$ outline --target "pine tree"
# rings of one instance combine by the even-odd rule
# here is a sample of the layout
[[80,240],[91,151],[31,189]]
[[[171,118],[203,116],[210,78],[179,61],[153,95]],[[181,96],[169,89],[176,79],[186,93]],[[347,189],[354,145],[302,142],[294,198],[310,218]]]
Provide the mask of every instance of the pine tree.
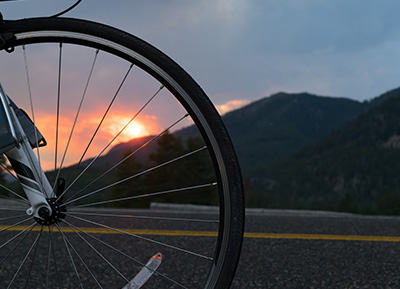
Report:
[[[125,198],[139,195],[144,193],[145,191],[143,180],[143,176],[134,176],[143,171],[143,166],[138,160],[135,155],[132,155],[123,162],[117,167],[116,175],[118,181],[125,180],[119,184],[113,189],[113,193],[112,198],[114,199]],[[148,207],[148,202],[143,198],[136,199],[112,203],[114,207],[123,207],[127,206],[140,207]],[[124,154],[123,159],[130,155],[133,151],[128,151]]]
[[[159,139],[157,142],[157,148],[155,152],[149,156],[152,165],[156,166],[163,165],[147,174],[146,175],[146,186],[149,192],[159,192],[176,189],[181,186],[182,172],[180,168],[183,164],[182,160],[174,160],[184,154],[184,147],[181,138],[175,136],[168,131],[166,131]],[[173,202],[174,198],[174,192],[170,194],[161,195],[151,200],[157,202]],[[169,161],[169,164],[162,166]]]
[[[167,131],[158,139],[156,152],[150,155],[150,159],[155,166],[169,162],[169,164],[153,171],[146,176],[146,183],[152,192],[160,192],[185,188],[200,185],[210,184],[214,182],[211,160],[206,149],[182,158],[179,158],[184,155],[195,151],[205,146],[201,138],[188,138],[185,143],[180,137],[176,137]],[[153,199],[153,201],[161,202],[176,203],[207,204],[215,204],[218,198],[210,196],[216,191],[207,189],[186,190],[179,192],[174,192],[161,195]]]

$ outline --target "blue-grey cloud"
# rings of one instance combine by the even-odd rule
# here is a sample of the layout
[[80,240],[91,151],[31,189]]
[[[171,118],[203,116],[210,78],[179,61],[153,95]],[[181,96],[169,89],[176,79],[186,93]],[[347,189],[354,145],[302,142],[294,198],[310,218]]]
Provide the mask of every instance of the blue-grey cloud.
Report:
[[[272,0],[260,1],[238,0],[166,0],[126,1],[84,0],[80,6],[68,15],[109,24],[131,32],[159,47],[189,71],[201,84],[216,104],[222,104],[234,99],[255,99],[280,91],[298,92],[303,91],[325,95],[346,96],[358,99],[367,99],[399,86],[400,62],[400,18],[396,16],[400,8],[400,2],[393,0],[380,1],[370,0],[359,1],[355,0],[290,0],[286,1]],[[17,2],[0,4],[6,18],[47,15],[55,13],[74,1],[27,0]]]

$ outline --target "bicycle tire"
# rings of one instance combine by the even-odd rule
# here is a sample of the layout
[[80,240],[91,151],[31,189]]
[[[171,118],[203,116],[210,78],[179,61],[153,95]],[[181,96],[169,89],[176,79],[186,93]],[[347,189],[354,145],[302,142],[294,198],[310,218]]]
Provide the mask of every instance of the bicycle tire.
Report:
[[2,53],[7,54],[17,48],[22,46],[27,47],[32,44],[51,43],[60,43],[88,47],[101,50],[117,56],[139,67],[157,80],[174,96],[190,115],[204,139],[211,157],[217,179],[219,199],[219,216],[218,235],[211,264],[202,288],[228,288],[231,283],[238,263],[242,241],[244,222],[244,210],[243,193],[239,165],[229,136],[219,115],[206,95],[197,83],[176,63],[160,51],[144,41],[123,31],[105,25],[83,20],[64,18],[35,18],[6,22],[0,26],[0,32],[6,40]]

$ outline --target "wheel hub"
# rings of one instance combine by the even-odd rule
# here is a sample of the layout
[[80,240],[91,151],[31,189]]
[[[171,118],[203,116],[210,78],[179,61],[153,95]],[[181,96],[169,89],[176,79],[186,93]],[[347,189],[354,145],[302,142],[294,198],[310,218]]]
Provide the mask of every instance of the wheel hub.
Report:
[[47,226],[60,222],[61,220],[65,218],[65,212],[67,211],[65,206],[61,206],[63,202],[57,200],[56,198],[46,198],[47,201],[52,210],[52,214],[50,216],[49,211],[46,207],[40,208],[38,213],[41,218],[39,218],[35,217],[35,219],[39,224]]

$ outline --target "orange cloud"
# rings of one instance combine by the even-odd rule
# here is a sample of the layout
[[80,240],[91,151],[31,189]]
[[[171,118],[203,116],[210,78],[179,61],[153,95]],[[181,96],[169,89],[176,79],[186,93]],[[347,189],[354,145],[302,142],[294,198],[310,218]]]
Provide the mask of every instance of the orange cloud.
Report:
[[230,111],[240,108],[250,103],[250,101],[248,100],[233,100],[229,101],[224,104],[220,105],[216,105],[216,107],[218,111],[221,115],[225,114]]
[[[59,166],[64,157],[63,167],[70,165],[79,161],[86,149],[95,132],[102,117],[102,114],[92,112],[92,114],[87,113],[80,115],[73,131],[72,137],[70,137],[75,118],[62,116],[59,120],[57,153],[57,166]],[[109,147],[103,154],[103,155],[113,146],[121,142],[126,142],[133,138],[158,133],[159,128],[156,117],[149,115],[138,116],[133,122],[140,127],[140,134],[134,135],[127,129],[122,130],[129,122],[131,118],[128,113],[120,112],[114,112],[107,115],[85,155],[85,159],[95,157],[108,145]],[[40,156],[42,167],[46,170],[51,170],[55,168],[56,138],[56,116],[43,114],[40,116],[36,117],[36,121],[38,129],[45,138],[47,142],[47,146],[40,149]],[[110,144],[110,143],[119,133],[119,136]],[[65,153],[68,144],[67,154]]]

